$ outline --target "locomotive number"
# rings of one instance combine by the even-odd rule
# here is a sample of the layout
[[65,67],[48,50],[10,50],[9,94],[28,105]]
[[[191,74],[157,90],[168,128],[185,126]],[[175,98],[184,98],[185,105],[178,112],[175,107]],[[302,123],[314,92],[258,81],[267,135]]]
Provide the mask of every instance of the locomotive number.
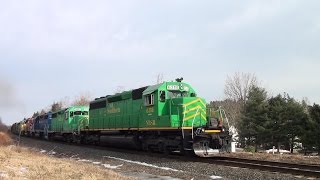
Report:
[[154,112],[154,108],[152,107],[147,107],[146,109],[146,113],[153,113]]
[[146,125],[149,126],[155,126],[156,124],[155,120],[146,120]]

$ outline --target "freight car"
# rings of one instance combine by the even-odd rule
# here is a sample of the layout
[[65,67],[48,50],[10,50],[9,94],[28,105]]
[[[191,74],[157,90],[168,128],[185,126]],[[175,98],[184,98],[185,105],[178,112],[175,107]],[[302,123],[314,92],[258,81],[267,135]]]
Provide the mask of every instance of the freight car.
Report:
[[207,109],[205,100],[197,96],[195,90],[188,84],[182,82],[182,79],[178,79],[174,82],[165,82],[151,86],[144,87],[103,97],[97,98],[90,103],[90,117],[89,126],[81,131],[81,140],[85,142],[90,142],[99,143],[101,139],[113,145],[128,143],[126,144],[148,151],[157,151],[167,153],[174,151],[179,151],[183,153],[191,153],[195,152],[198,156],[207,156],[224,151],[228,151],[230,147],[230,137],[228,131],[224,128],[223,123],[224,118],[222,110],[213,111],[212,109]]

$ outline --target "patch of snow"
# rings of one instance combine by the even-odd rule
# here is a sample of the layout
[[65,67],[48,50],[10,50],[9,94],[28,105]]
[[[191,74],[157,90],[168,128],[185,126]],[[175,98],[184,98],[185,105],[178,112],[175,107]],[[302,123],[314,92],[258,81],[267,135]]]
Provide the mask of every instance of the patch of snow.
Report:
[[211,176],[210,175],[210,179],[222,179],[222,177],[220,176],[213,176],[215,175]]
[[[277,153],[277,149],[269,149],[265,151],[268,153],[273,153],[271,152]],[[281,149],[280,148],[279,153],[290,153],[290,151]]]
[[21,173],[19,174],[23,174],[27,172],[28,172],[27,168],[23,167],[21,167],[19,172]]
[[[147,180],[151,179],[154,180],[182,180],[182,179],[170,177],[171,176],[159,176],[151,174],[150,174],[143,172],[127,172],[123,173],[120,173],[126,176],[135,177],[138,179]],[[191,179],[194,180],[194,178]]]
[[42,149],[41,148],[40,153],[46,153],[47,151]]
[[81,162],[92,162],[92,160],[83,159],[81,159],[77,161]]
[[80,155],[76,154],[74,155],[73,155],[69,158],[72,159],[81,159],[78,157],[76,157]]
[[0,172],[0,178],[8,178],[8,174],[7,174],[4,172]]
[[97,165],[101,164],[101,162],[91,162],[96,165]]
[[122,161],[135,164],[141,165],[149,167],[151,167],[164,170],[178,172],[184,172],[184,171],[171,168],[167,167],[161,167],[156,165],[150,164],[143,162],[129,160],[125,159],[119,158],[108,156],[102,156],[105,158],[113,159]]
[[109,164],[102,164],[102,166],[106,167],[104,168],[114,169],[118,169],[118,168],[123,166],[123,164],[117,166],[113,166]]
[[55,155],[58,154],[54,151],[51,151],[47,154],[51,155]]

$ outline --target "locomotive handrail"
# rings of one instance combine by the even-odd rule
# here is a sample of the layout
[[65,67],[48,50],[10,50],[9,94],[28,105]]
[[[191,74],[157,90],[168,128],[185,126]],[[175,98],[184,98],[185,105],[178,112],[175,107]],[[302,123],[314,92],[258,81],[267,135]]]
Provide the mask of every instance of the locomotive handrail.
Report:
[[200,107],[197,109],[197,110],[192,122],[192,139],[194,139],[194,121],[197,116],[197,115],[199,111]]
[[[184,134],[184,127],[183,129],[184,125],[185,113],[183,113],[182,126],[182,135],[184,140],[185,135]],[[186,106],[184,106],[184,111],[186,111]],[[182,105],[183,107],[183,104]]]
[[226,122],[227,120],[228,128],[230,128],[230,123],[229,125],[228,117],[226,115],[225,110],[221,108],[222,111],[224,115]]

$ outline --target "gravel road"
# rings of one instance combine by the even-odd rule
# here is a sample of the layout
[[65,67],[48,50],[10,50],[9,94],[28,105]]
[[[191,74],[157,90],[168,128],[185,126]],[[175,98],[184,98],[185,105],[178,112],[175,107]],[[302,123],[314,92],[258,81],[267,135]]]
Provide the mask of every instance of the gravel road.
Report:
[[22,137],[20,144],[23,146],[28,147],[40,152],[59,158],[68,158],[73,160],[96,164],[98,167],[112,169],[117,172],[126,176],[133,177],[140,179],[158,179],[156,180],[165,179],[199,179],[203,180],[208,179],[261,179],[305,179],[305,177],[300,177],[287,174],[283,174],[267,172],[256,170],[223,166],[198,162],[188,162],[168,157],[159,157],[159,156],[146,153],[126,153],[116,149],[104,148],[96,148],[84,147],[56,142],[52,142]]

